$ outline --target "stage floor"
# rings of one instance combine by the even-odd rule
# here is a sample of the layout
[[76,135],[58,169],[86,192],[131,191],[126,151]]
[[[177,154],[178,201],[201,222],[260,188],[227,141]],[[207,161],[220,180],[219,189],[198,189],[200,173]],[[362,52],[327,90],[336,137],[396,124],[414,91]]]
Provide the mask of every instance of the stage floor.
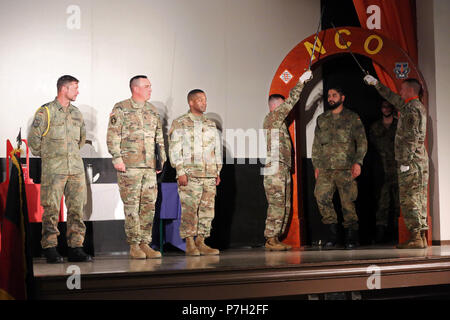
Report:
[[179,272],[209,269],[224,270],[258,268],[274,268],[298,266],[322,266],[339,264],[343,265],[358,262],[371,262],[408,261],[412,262],[418,259],[439,259],[445,257],[450,257],[450,246],[434,246],[426,249],[419,249],[401,250],[390,247],[363,247],[356,250],[327,250],[316,251],[301,249],[295,249],[279,252],[267,251],[263,248],[245,249],[233,249],[223,250],[219,256],[209,256],[187,257],[181,252],[166,252],[161,259],[153,259],[139,260],[129,259],[128,254],[105,255],[95,257],[93,263],[71,263],[66,261],[62,264],[47,264],[44,258],[34,259],[34,277],[59,276],[67,276],[66,270],[71,265],[78,265],[82,275],[93,274],[118,273],[155,272]]
[[[92,263],[73,263],[47,264],[43,258],[34,259],[34,273],[44,298],[62,298],[61,293],[66,292],[74,298],[76,293],[82,293],[81,298],[139,298],[182,299],[187,296],[193,299],[218,299],[251,298],[359,290],[368,290],[368,279],[373,273],[373,265],[380,275],[383,288],[446,284],[450,284],[450,246],[435,246],[424,249],[398,250],[391,247],[361,247],[356,250],[313,251],[304,248],[281,252],[267,251],[263,248],[223,250],[219,256],[186,257],[183,252],[168,252],[160,259],[135,260],[129,259],[127,254],[96,256]],[[84,290],[67,290],[66,281],[73,271],[71,265],[78,265]],[[118,293],[126,289],[130,294],[125,296]],[[144,296],[135,294],[138,292],[149,294]]]

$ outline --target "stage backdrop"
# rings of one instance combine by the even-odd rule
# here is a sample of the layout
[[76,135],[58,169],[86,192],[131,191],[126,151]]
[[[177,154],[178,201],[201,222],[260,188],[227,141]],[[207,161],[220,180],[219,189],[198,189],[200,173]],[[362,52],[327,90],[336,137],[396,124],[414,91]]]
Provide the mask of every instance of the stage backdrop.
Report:
[[[71,74],[79,79],[80,93],[75,104],[83,113],[87,128],[87,137],[92,143],[83,147],[82,152],[86,164],[92,164],[94,169],[93,179],[95,183],[90,186],[90,204],[84,218],[88,220],[111,220],[123,218],[123,212],[106,144],[106,133],[109,114],[115,103],[131,96],[128,86],[129,79],[136,74],[145,74],[150,77],[153,91],[151,101],[159,110],[166,132],[174,119],[187,111],[186,94],[193,88],[205,89],[208,99],[208,116],[216,121],[224,133],[228,129],[259,130],[267,110],[267,101],[271,80],[281,60],[300,40],[315,32],[320,12],[320,2],[313,0],[188,0],[159,1],[155,0],[138,0],[122,1],[90,0],[68,1],[62,0],[22,1],[5,0],[0,2],[0,43],[0,89],[2,93],[2,124],[0,128],[0,158],[4,159],[6,139],[14,140],[20,127],[25,138],[35,112],[41,105],[54,99],[56,92],[56,79],[63,74]],[[226,153],[229,158],[265,158],[265,148],[239,147],[224,134]],[[38,183],[40,171],[37,161],[32,161],[30,171]],[[6,170],[2,160],[2,171]]]

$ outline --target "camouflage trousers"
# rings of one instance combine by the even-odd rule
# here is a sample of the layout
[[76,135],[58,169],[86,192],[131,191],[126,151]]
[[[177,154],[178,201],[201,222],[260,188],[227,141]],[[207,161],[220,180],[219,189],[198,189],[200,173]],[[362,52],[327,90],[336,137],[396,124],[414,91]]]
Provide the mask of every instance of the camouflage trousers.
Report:
[[178,191],[182,208],[180,228],[179,227],[180,237],[183,239],[200,235],[207,239],[210,235],[211,225],[215,212],[216,178],[202,178],[188,177],[188,186],[182,186],[178,185]]
[[385,171],[385,175],[390,176],[386,179],[381,187],[378,199],[378,207],[376,213],[376,225],[383,226],[387,227],[389,223],[389,213],[391,208],[393,208],[395,212],[395,217],[398,218],[400,206],[399,201],[399,193],[398,180],[396,172],[392,173],[392,172]]
[[338,222],[336,213],[334,209],[333,198],[336,188],[339,193],[341,202],[344,222],[343,223],[344,228],[358,229],[358,219],[355,208],[354,202],[356,199],[358,194],[357,183],[352,177],[351,170],[331,170],[321,169],[318,178],[316,182],[314,194],[318,205],[319,210],[322,216],[322,222],[325,224],[335,224]]
[[125,225],[125,229],[126,239],[128,244],[150,243],[152,239],[152,228],[155,211],[155,205],[157,198],[157,179],[155,169],[149,168],[127,168],[125,172],[118,172],[118,184],[121,198],[124,205]]
[[428,172],[428,162],[422,163],[413,161],[409,164],[410,168],[407,172],[402,172],[398,171],[398,181],[399,187],[400,205],[405,224],[410,232],[417,231],[428,230],[427,217],[427,202],[428,180],[429,173]]
[[64,194],[67,211],[67,231],[66,236],[68,246],[72,248],[83,246],[86,228],[83,220],[84,206],[86,203],[86,184],[84,173],[75,175],[66,175],[56,174],[50,175],[42,174],[41,183],[41,195],[40,193],[41,204],[44,209],[42,220],[42,232],[41,245],[43,249],[57,246],[57,238],[59,235],[58,225],[61,201],[63,194]]
[[290,215],[291,207],[291,174],[289,168],[280,165],[278,172],[272,175],[264,175],[264,184],[265,192],[268,204],[264,235],[266,239],[279,236],[285,232]]

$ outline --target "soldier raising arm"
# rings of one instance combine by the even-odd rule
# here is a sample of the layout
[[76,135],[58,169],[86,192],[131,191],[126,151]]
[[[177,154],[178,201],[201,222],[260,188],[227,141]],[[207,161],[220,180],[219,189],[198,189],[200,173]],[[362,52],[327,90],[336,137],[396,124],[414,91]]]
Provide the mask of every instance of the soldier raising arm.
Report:
[[[300,78],[297,84],[291,89],[289,97],[285,100],[283,96],[278,94],[274,94],[269,97],[269,112],[264,119],[263,128],[267,130],[267,157],[264,172],[264,187],[268,204],[264,235],[266,239],[265,248],[269,250],[288,250],[292,246],[282,243],[279,239],[285,231],[290,213],[292,153],[292,143],[286,123],[286,118],[297,102],[306,82],[312,78],[312,72],[308,69]],[[272,141],[272,133],[279,137],[278,141]]]
[[406,243],[396,246],[401,249],[414,248],[423,248],[427,247],[426,231],[428,230],[427,219],[427,198],[428,176],[428,155],[425,146],[427,116],[425,107],[420,100],[420,96],[422,92],[422,87],[419,81],[415,79],[406,79],[401,85],[400,95],[394,93],[371,75],[366,75],[363,80],[368,84],[375,86],[378,92],[391,103],[399,112],[399,116],[395,140],[395,157],[398,167],[398,182],[399,188],[400,206],[404,217],[405,223],[411,234],[411,238]]

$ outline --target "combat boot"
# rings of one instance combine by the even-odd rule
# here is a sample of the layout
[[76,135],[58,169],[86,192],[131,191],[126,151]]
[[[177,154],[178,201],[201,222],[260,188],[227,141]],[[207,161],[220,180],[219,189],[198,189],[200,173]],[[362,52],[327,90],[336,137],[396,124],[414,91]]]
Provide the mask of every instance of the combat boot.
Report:
[[56,247],[51,247],[42,250],[44,256],[45,256],[47,263],[63,263],[63,258],[58,252],[56,249]]
[[186,240],[186,249],[185,254],[189,256],[199,256],[200,254],[199,250],[197,248],[193,237],[187,237]]
[[275,238],[278,244],[282,245],[285,249],[285,250],[289,250],[293,247],[292,246],[284,243],[280,241],[278,237]]
[[84,249],[80,247],[70,248],[69,246],[68,251],[68,261],[71,262],[90,262],[92,261],[92,257],[84,252],[83,250]]
[[84,252],[83,249],[84,248],[78,247],[74,248],[68,248],[67,251],[67,261],[72,262],[90,262],[92,261],[92,257]]
[[327,241],[324,246],[324,249],[329,250],[335,249],[336,248],[337,240],[337,224],[329,224],[328,227],[329,228],[328,233]]
[[352,249],[356,249],[354,248],[358,247],[358,230],[351,228],[345,228],[345,249],[351,250]]
[[420,232],[423,243],[423,247],[426,248],[428,247],[428,243],[426,235],[427,235],[427,230],[424,230]]
[[421,249],[425,248],[424,245],[422,237],[420,232],[412,232],[411,235],[410,239],[406,242],[398,245],[396,247],[399,249]]
[[134,244],[130,245],[130,257],[133,259],[146,259],[146,255],[144,251],[142,251],[139,245],[140,244]]
[[282,251],[286,250],[284,246],[277,241],[276,237],[271,237],[266,240],[265,247],[267,250],[274,251]]
[[217,249],[214,249],[208,246],[204,243],[204,237],[202,236],[197,236],[196,241],[195,239],[195,244],[201,255],[217,255],[221,252]]
[[149,245],[145,243],[141,243],[139,246],[141,250],[145,253],[146,257],[146,258],[150,259],[155,258],[161,258],[161,253],[158,251],[153,250]]

